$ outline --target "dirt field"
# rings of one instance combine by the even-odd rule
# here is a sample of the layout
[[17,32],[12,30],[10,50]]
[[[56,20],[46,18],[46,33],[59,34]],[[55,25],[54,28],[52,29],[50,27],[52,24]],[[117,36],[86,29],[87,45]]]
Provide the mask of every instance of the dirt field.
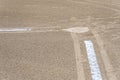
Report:
[[[12,1],[4,0],[0,0],[0,80],[102,80],[115,80],[119,80],[120,76],[120,36],[120,8],[117,1],[110,1],[106,0],[105,2],[100,2],[97,0],[92,1],[90,0],[66,0],[62,1],[58,0],[23,0],[25,1],[17,0],[10,0]],[[89,57],[89,53],[91,55],[97,55],[95,56]],[[91,62],[93,57],[93,65]],[[91,44],[87,44],[88,41]]]

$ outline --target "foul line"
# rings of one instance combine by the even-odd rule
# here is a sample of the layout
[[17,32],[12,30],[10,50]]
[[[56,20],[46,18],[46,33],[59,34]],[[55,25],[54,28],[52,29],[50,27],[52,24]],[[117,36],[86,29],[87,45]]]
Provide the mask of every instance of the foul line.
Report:
[[31,28],[0,28],[0,32],[16,32],[27,31],[31,31]]
[[56,28],[55,29],[53,28],[45,28],[41,27],[43,28],[39,27],[41,28],[0,28],[0,33],[25,33],[38,32],[44,32],[42,33],[47,32],[58,32],[60,30]]

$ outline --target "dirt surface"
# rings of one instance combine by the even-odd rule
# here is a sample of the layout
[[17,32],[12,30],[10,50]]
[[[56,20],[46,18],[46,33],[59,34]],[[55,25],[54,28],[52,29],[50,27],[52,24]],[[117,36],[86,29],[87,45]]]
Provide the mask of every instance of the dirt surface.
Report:
[[74,50],[71,37],[69,35],[71,34],[65,33],[39,33],[21,34],[16,34],[12,33],[14,34],[0,34],[1,39],[0,46],[1,46],[0,51],[1,51],[0,54],[0,79],[3,80],[54,80],[52,79],[59,80],[67,80],[65,79],[73,80],[77,80],[76,73],[76,66],[74,54]]
[[[120,7],[117,5],[115,5],[116,2],[108,4],[109,1],[103,2],[87,0],[66,0],[62,1],[58,0],[23,0],[25,1],[17,0],[10,0],[12,1],[4,0],[0,0],[0,80],[93,80],[91,76],[92,76],[87,54],[86,49],[84,42],[86,40],[91,40],[93,43],[97,60],[98,62],[103,80],[119,80],[120,76],[120,57],[119,59],[120,53]],[[63,29],[73,28],[78,29],[79,26],[81,29],[86,26],[90,30],[82,33],[65,31]],[[12,29],[18,28],[29,28],[29,32],[25,31],[18,33],[13,31],[12,33],[7,30]],[[2,31],[3,29],[7,29],[6,32]]]
[[78,21],[79,20],[88,18],[90,16],[97,18],[104,18],[113,17],[118,15],[116,11],[109,9],[111,8],[102,7],[85,2],[81,1],[83,2],[77,1],[79,2],[74,1],[64,0],[65,1],[53,0],[39,0],[41,1],[35,0],[23,0],[25,1],[18,0],[14,0],[10,1],[6,0],[0,0],[1,1],[0,14],[0,27],[43,27],[48,26],[46,27],[55,26],[60,26],[64,27],[69,26],[75,26],[74,21]]

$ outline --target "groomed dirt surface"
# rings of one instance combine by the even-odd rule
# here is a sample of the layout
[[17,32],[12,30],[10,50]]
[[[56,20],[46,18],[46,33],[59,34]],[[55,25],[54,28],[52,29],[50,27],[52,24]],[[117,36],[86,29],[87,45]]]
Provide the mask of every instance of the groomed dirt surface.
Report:
[[119,64],[120,57],[119,59],[120,55],[120,45],[119,47],[120,43],[120,26],[119,28],[120,24],[118,23],[114,24],[115,25],[112,24],[106,25],[106,28],[104,28],[105,26],[102,28],[98,30],[100,31],[98,31],[103,40],[105,48],[107,52],[110,59],[111,63],[114,68],[115,75],[116,75],[119,80],[120,76],[120,62]]
[[[31,28],[37,28],[39,29],[45,27],[49,28],[56,27],[60,29],[75,27],[87,27],[91,30],[87,33],[81,34],[77,34],[77,37],[78,36],[83,54],[84,57],[87,58],[86,55],[85,47],[83,44],[83,40],[90,39],[92,40],[95,46],[95,49],[102,74],[103,78],[105,77],[107,80],[111,80],[107,76],[107,70],[103,68],[105,67],[105,66],[102,59],[100,51],[100,47],[102,47],[103,47],[107,54],[110,61],[110,63],[113,68],[112,72],[114,72],[114,73],[118,80],[119,80],[120,76],[120,41],[120,11],[118,6],[108,5],[101,3],[92,2],[83,0],[80,1],[76,0],[66,0],[62,1],[58,0],[23,0],[25,1],[19,0],[14,0],[10,1],[6,0],[0,0],[0,28],[26,28],[24,27]],[[36,33],[31,33],[0,33],[0,68],[0,79],[3,80],[54,80],[52,79],[59,80],[77,80],[77,72],[75,58],[75,54],[72,37],[71,37],[70,33],[64,32]],[[88,61],[86,60],[87,62],[80,63],[84,65],[85,72],[86,80],[91,80],[90,70],[89,68]],[[98,34],[104,44],[101,46],[99,44],[99,39],[97,43],[97,40],[94,35],[95,35]],[[96,32],[96,34],[91,32],[94,31]]]
[[55,80],[67,80],[65,79],[73,80],[77,80],[76,69],[75,57],[73,43],[72,45],[72,40],[70,34],[61,32],[53,33],[49,32],[51,33],[38,33],[14,34],[0,34],[1,39],[0,44],[1,48],[0,49],[0,79],[3,80]]
[[71,23],[76,20],[89,18],[87,17],[91,16],[97,18],[104,18],[113,17],[118,15],[118,13],[116,13],[116,11],[110,9],[103,6],[104,7],[102,7],[92,4],[86,2],[80,1],[77,2],[73,0],[73,1],[66,0],[62,1],[56,0],[23,0],[25,1],[18,0],[14,0],[10,1],[6,0],[1,0],[0,9],[0,27],[34,27],[49,26],[47,27],[54,26],[60,26],[64,27],[68,25],[69,23],[72,27]]

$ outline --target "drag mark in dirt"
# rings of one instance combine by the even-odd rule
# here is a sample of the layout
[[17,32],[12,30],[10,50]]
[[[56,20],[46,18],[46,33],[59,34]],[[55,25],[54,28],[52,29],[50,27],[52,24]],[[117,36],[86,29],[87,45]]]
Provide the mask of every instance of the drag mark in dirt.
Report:
[[83,65],[82,60],[83,60],[82,57],[81,53],[79,40],[77,34],[75,33],[71,33],[71,35],[73,39],[74,43],[74,47],[76,60],[77,69],[77,73],[78,79],[76,80],[86,80],[85,77]]

